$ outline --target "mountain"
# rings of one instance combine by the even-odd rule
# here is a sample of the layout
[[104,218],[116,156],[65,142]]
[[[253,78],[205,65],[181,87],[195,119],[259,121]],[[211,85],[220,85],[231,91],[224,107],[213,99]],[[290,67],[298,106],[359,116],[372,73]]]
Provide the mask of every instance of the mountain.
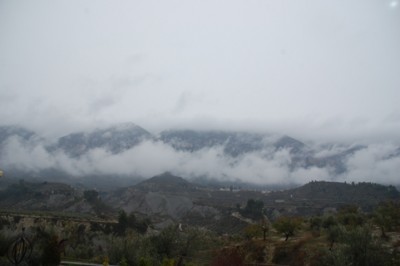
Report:
[[367,148],[367,146],[357,145],[353,147],[346,147],[341,151],[337,152],[333,154],[322,156],[315,156],[315,153],[311,156],[307,156],[303,158],[303,162],[306,167],[310,167],[315,166],[319,168],[323,168],[328,167],[333,170],[334,174],[341,174],[347,171],[345,163],[348,157],[361,150]]
[[[167,157],[164,165],[159,172],[166,171],[181,172],[180,166],[188,173],[192,170],[187,167],[191,162],[201,163],[208,154],[199,151],[208,150],[224,163],[220,172],[206,169],[200,173],[194,172],[190,174],[194,179],[203,179],[208,182],[214,178],[217,184],[222,180],[229,182],[228,186],[241,181],[245,182],[249,175],[256,175],[265,176],[268,164],[289,173],[312,169],[311,174],[321,172],[331,175],[332,181],[337,176],[347,172],[349,158],[360,151],[370,147],[359,145],[348,145],[335,143],[318,145],[306,143],[289,136],[283,135],[232,131],[170,130],[163,131],[157,135],[153,135],[143,128],[132,123],[127,123],[85,132],[73,132],[52,142],[27,129],[17,126],[0,126],[0,168],[4,170],[6,175],[16,178],[34,178],[38,180],[58,181],[70,179],[74,183],[79,183],[88,185],[98,183],[94,187],[106,186],[117,187],[122,183],[120,177],[128,177],[136,182],[122,182],[130,185],[149,176],[142,176],[140,166],[136,160],[140,161],[142,152],[146,163],[151,163],[152,155],[161,152],[158,160],[163,166],[163,154]],[[259,166],[256,173],[249,170],[244,170],[234,183],[228,173],[236,167],[246,169],[254,163]],[[396,147],[388,153],[383,155],[379,160],[396,160],[400,155],[400,148]],[[146,140],[150,151],[123,153],[130,149],[134,149]],[[99,149],[107,152],[99,159],[96,153],[90,152]],[[80,176],[82,181],[75,181],[71,179]],[[124,170],[116,173],[111,169],[122,169]],[[82,179],[93,180],[97,182],[87,182]],[[179,163],[168,163],[175,160]],[[116,157],[117,153],[123,156]],[[296,179],[291,182],[296,183]]]
[[156,221],[162,222],[168,219],[179,219],[186,215],[194,206],[192,196],[189,192],[194,192],[195,186],[191,184],[187,181],[180,177],[174,176],[168,173],[164,173],[164,174],[153,177],[134,186],[126,188],[119,189],[105,199],[108,204],[116,208],[123,209],[128,212],[135,212],[153,216]]
[[[13,125],[9,126],[0,126],[0,170],[8,170],[4,175],[9,175],[11,168],[13,172],[17,172],[23,169],[14,168],[14,161],[11,162],[12,166],[8,165],[5,165],[5,157],[12,157],[21,150],[20,147],[30,150],[40,143],[44,142],[43,138],[42,138],[34,132],[28,129],[18,126]],[[26,173],[25,169],[23,172]]]
[[177,130],[171,130],[167,131],[163,131],[160,135],[160,139],[165,143],[170,145],[177,150],[192,152],[207,148],[222,146],[225,153],[231,156],[237,156],[242,154],[259,150],[262,148],[263,135],[259,134],[255,134],[238,132],[212,131]]
[[317,151],[300,141],[288,136],[283,136],[242,132],[212,131],[176,130],[170,130],[161,132],[159,139],[179,151],[194,152],[204,149],[222,147],[224,154],[232,157],[236,157],[255,152],[261,153],[262,156],[271,157],[278,151],[287,150],[291,156],[290,165],[290,169],[316,167],[320,168],[329,167],[335,174],[340,174],[346,171],[345,162],[348,156],[365,147],[363,146],[350,147],[340,152],[325,156],[316,157]]
[[196,186],[190,183],[181,177],[175,176],[168,172],[158,175],[146,180],[139,183],[134,186],[138,190],[150,192],[154,191],[158,192],[159,191],[165,192],[184,193],[188,190],[193,190]]
[[284,136],[280,138],[274,143],[273,144],[276,150],[283,149],[289,149],[292,154],[296,154],[304,152],[306,148],[307,148],[305,144],[295,139],[288,136]]
[[251,133],[245,132],[215,131],[174,130],[162,131],[160,135],[160,140],[172,146],[177,150],[193,152],[206,148],[222,147],[225,154],[234,157],[248,153],[260,151],[267,148],[273,148],[273,150],[288,149],[294,154],[302,152],[307,147],[304,143],[287,136],[283,136],[279,137],[266,134]]
[[152,135],[144,129],[132,123],[127,123],[103,129],[99,129],[89,132],[79,132],[70,134],[60,138],[56,145],[52,146],[50,150],[61,150],[72,157],[78,157],[93,149],[102,148],[114,154],[122,152],[131,148],[139,144],[143,141],[152,139]]
[[21,138],[27,140],[35,136],[36,134],[32,131],[22,127],[18,126],[0,126],[0,142],[2,142],[8,138],[12,136],[16,136]]
[[27,143],[33,141],[37,141],[39,137],[36,133],[30,130],[23,127],[13,125],[11,126],[0,126],[0,148],[11,138],[16,138],[21,141]]

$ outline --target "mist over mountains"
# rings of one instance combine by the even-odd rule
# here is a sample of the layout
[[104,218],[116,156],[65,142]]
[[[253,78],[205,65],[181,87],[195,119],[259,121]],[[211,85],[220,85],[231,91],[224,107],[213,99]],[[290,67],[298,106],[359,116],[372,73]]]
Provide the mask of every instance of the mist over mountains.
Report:
[[139,126],[132,123],[127,123],[85,132],[75,132],[61,137],[55,140],[49,140],[26,128],[17,126],[0,126],[0,168],[4,170],[7,176],[23,178],[50,179],[72,179],[76,180],[105,178],[112,182],[130,179],[145,179],[167,171],[192,180],[216,180],[222,182],[241,182],[267,185],[288,184],[303,184],[313,180],[342,181],[367,181],[390,184],[398,184],[400,168],[400,147],[389,143],[359,144],[326,143],[310,144],[288,136],[275,134],[231,131],[169,130],[154,134]]

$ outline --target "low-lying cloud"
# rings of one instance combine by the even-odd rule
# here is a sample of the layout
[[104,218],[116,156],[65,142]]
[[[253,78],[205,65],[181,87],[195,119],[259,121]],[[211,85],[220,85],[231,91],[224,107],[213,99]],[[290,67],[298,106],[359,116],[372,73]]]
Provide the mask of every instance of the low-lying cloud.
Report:
[[389,144],[373,144],[364,149],[360,150],[357,152],[347,160],[348,173],[340,178],[344,180],[348,178],[355,181],[373,181],[379,183],[389,183],[394,184],[399,183],[400,171],[400,156],[394,156],[397,148]]
[[[313,180],[317,180],[359,182],[363,181],[390,184],[397,184],[399,179],[400,165],[400,158],[397,146],[389,144],[373,144],[355,151],[349,155],[342,157],[346,171],[337,175],[330,164],[322,167],[293,164],[294,158],[289,149],[282,149],[276,150],[268,148],[234,157],[225,154],[223,145],[191,152],[176,150],[169,145],[159,141],[145,141],[134,147],[117,154],[112,153],[102,148],[93,149],[78,158],[72,158],[60,150],[49,152],[45,145],[39,141],[29,143],[17,137],[12,137],[3,142],[1,156],[1,167],[5,169],[17,169],[25,171],[39,172],[48,169],[58,169],[78,178],[87,176],[100,175],[131,176],[148,178],[167,171],[185,178],[207,177],[223,181],[241,181],[259,184],[303,184]],[[345,147],[333,146],[325,147],[320,145],[314,156],[319,159],[342,152]]]

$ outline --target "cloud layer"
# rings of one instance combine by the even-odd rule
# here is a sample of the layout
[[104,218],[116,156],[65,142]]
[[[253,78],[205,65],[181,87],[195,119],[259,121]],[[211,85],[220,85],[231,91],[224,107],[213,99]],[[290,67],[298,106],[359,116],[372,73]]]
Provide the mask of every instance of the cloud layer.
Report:
[[[42,136],[56,138],[70,133],[132,120],[153,132],[181,128],[269,132],[289,135],[309,143],[319,159],[337,154],[355,143],[367,146],[343,158],[345,173],[337,174],[329,166],[319,167],[295,166],[289,150],[262,150],[234,158],[224,155],[222,146],[204,149],[192,153],[175,150],[161,142],[145,142],[120,154],[112,154],[102,149],[93,150],[78,159],[71,158],[61,151],[50,153],[43,142],[27,143],[17,138],[9,139],[2,150],[1,165],[36,171],[50,168],[61,169],[76,176],[100,173],[111,174],[150,176],[168,171],[184,176],[205,176],[231,180],[240,179],[258,183],[303,182],[316,179],[397,182],[399,169],[398,150],[400,143],[400,71],[400,7],[398,0],[310,1],[243,1],[239,0],[205,1],[112,1],[100,0],[65,1],[39,0],[34,2],[0,1],[0,125],[16,124],[33,129]],[[347,144],[322,146],[315,144],[326,142]]]
[[236,0],[210,1],[121,1],[117,4],[103,0],[65,1],[40,0],[35,2],[1,1],[0,6],[0,124],[21,124],[43,134],[60,135],[77,130],[126,121],[134,121],[152,130],[181,126],[194,127],[200,123],[207,128],[213,127],[273,130],[296,136],[357,141],[361,138],[399,140],[400,122],[399,95],[400,75],[400,8],[396,1],[383,1],[367,0],[322,2],[317,0],[303,2],[257,0],[249,2]]
[[[194,152],[178,151],[166,144],[159,141],[145,141],[134,147],[117,154],[112,153],[100,148],[93,149],[78,158],[71,158],[61,151],[50,152],[39,142],[29,145],[17,137],[10,137],[3,146],[1,157],[3,167],[38,172],[42,170],[53,168],[62,170],[75,177],[102,175],[129,176],[148,178],[167,171],[186,178],[207,177],[222,181],[239,181],[260,184],[302,184],[314,180],[323,180],[352,181],[359,182],[363,181],[390,184],[398,184],[400,168],[399,148],[390,144],[374,144],[357,150],[352,154],[342,158],[346,169],[344,173],[336,174],[331,165],[322,167],[298,165],[293,167],[293,157],[289,149],[283,149],[275,150],[267,148],[263,150],[244,154],[235,158],[224,153],[223,146],[205,148]],[[333,146],[322,148],[318,147],[317,157],[324,158],[329,155],[338,154],[344,149]]]

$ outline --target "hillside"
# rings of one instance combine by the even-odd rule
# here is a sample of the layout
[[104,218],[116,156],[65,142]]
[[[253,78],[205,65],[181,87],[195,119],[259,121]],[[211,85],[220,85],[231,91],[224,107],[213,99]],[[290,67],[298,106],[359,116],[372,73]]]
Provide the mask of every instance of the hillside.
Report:
[[323,201],[333,203],[352,203],[350,202],[358,203],[363,201],[378,202],[384,200],[400,198],[400,194],[394,186],[386,186],[374,183],[366,182],[348,184],[347,183],[320,181],[313,181],[300,187],[283,191],[270,193],[268,197],[285,199],[300,200],[298,201],[304,200]]
[[6,210],[11,208],[16,211],[31,211],[72,213],[85,214],[114,220],[119,210],[123,210],[128,213],[134,213],[140,217],[146,217],[150,219],[156,228],[163,228],[172,223],[183,223],[189,225],[202,227],[222,234],[242,230],[248,223],[237,214],[243,210],[250,199],[264,203],[263,213],[272,221],[283,215],[298,216],[320,215],[329,212],[335,212],[343,206],[356,204],[364,211],[372,211],[381,201],[400,200],[400,194],[394,187],[370,183],[349,184],[334,182],[312,182],[297,188],[279,191],[265,192],[253,190],[221,190],[210,187],[199,186],[188,181],[181,177],[167,173],[155,176],[132,186],[109,191],[102,191],[77,189],[63,183],[45,182],[36,183],[23,181],[12,184],[0,191],[0,208]]
[[[152,217],[159,222],[171,219],[177,221],[186,219],[189,223],[194,220],[187,220],[187,217],[220,217],[223,213],[228,216],[239,206],[244,206],[249,199],[260,200],[264,202],[266,213],[271,219],[281,214],[303,215],[320,214],[329,209],[337,209],[344,205],[357,204],[365,211],[369,211],[383,201],[400,199],[400,194],[395,187],[371,183],[354,183],[350,184],[336,182],[314,181],[294,189],[274,191],[267,193],[254,190],[220,190],[212,187],[200,186],[190,182],[181,177],[175,176],[169,173],[164,173],[141,182],[135,185],[110,191],[96,192],[108,206],[113,206],[114,212],[123,209],[128,212],[136,212],[142,215]],[[22,180],[18,183],[5,183],[0,193],[0,208],[11,208],[25,210],[58,211],[80,212],[96,214],[102,213],[99,209],[108,209],[103,203],[89,200],[85,197],[83,189],[74,188],[67,184],[51,182],[30,182]]]
[[370,211],[376,207],[380,202],[392,200],[396,201],[400,200],[400,193],[395,187],[382,185],[373,183],[353,183],[351,184],[336,182],[314,181],[302,186],[294,189],[272,192],[267,195],[265,199],[266,205],[266,210],[269,216],[274,217],[279,214],[290,215],[317,215],[336,210],[347,205],[357,205],[364,211]]
[[195,185],[187,181],[181,177],[175,176],[168,172],[161,174],[148,179],[139,183],[134,186],[136,189],[149,192],[169,192],[185,194],[188,192],[196,189]]
[[30,182],[21,180],[17,183],[12,183],[2,190],[0,192],[0,208],[4,211],[8,210],[29,212],[33,211],[48,212],[61,212],[73,214],[88,214],[92,215],[99,214],[96,203],[88,201],[84,196],[84,191],[76,189],[67,184],[51,182]]
[[291,215],[302,216],[322,214],[328,210],[334,211],[345,205],[357,204],[365,211],[370,211],[382,201],[400,199],[400,193],[392,186],[386,186],[369,183],[350,184],[334,182],[312,182],[294,189],[264,193],[260,191],[245,190],[223,191],[216,189],[198,186],[179,177],[166,173],[154,177],[128,188],[120,189],[113,193],[109,194],[105,200],[111,206],[122,209],[128,212],[136,212],[142,215],[152,217],[156,223],[161,224],[168,220],[179,221],[189,224],[211,228],[220,232],[228,231],[241,223],[238,219],[232,216],[239,206],[243,208],[249,199],[261,200],[265,207],[265,213],[271,221],[282,215]]

